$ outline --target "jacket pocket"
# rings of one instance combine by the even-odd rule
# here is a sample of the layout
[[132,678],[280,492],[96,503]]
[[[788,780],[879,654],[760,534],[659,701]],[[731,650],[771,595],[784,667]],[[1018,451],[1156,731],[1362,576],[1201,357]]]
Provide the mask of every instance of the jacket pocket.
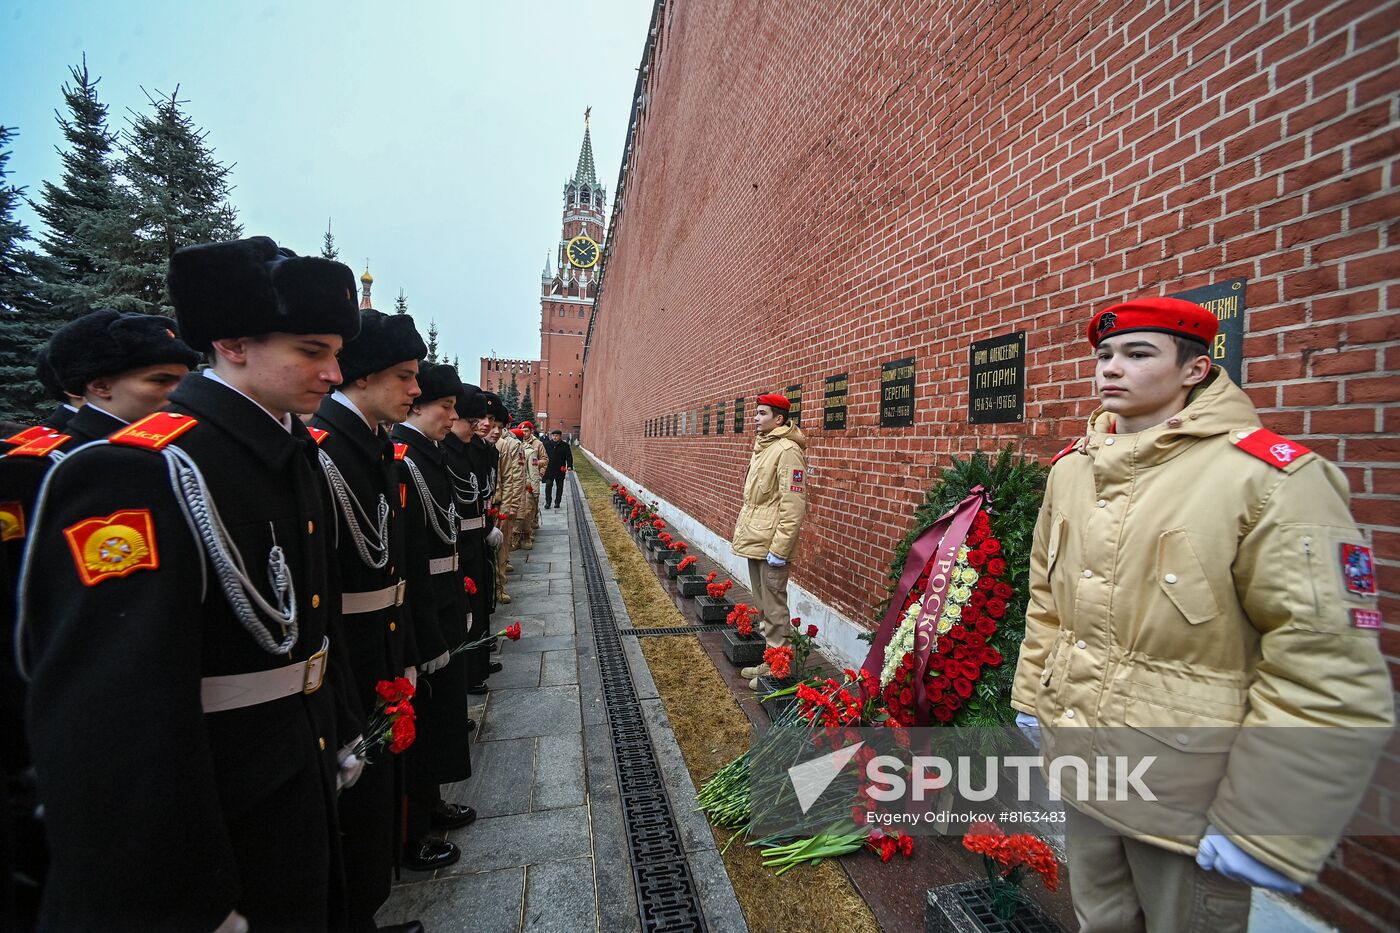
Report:
[[1162,533],[1159,539],[1156,569],[1158,587],[1191,625],[1198,625],[1220,616],[1220,609],[1211,589],[1206,572],[1190,542],[1186,529],[1176,529]]
[[1046,558],[1047,570],[1047,575],[1054,570],[1062,548],[1062,540],[1066,523],[1064,515],[1057,513],[1053,519],[1047,543],[1047,554]]

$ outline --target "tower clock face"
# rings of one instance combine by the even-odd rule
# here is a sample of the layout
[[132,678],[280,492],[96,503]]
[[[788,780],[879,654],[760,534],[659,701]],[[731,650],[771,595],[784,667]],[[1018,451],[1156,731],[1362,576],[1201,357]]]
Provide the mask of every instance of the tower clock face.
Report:
[[580,235],[570,240],[566,247],[566,255],[571,264],[578,268],[591,268],[598,262],[600,254],[599,244],[586,235]]

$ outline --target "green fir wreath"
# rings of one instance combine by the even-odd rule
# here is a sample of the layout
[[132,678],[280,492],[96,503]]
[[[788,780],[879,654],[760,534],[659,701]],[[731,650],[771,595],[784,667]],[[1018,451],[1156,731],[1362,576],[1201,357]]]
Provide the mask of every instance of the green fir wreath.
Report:
[[[960,726],[997,726],[1011,723],[1016,715],[1010,701],[1020,645],[1024,637],[1025,615],[1029,592],[1029,569],[1034,529],[1043,498],[1049,467],[1016,451],[1010,443],[993,459],[979,450],[965,460],[954,457],[915,512],[913,524],[895,549],[889,576],[892,591],[899,580],[913,542],[926,529],[967,497],[975,486],[982,486],[990,492],[988,504],[992,535],[999,540],[1007,568],[1001,578],[1013,588],[1005,616],[992,643],[1005,659],[999,666],[986,668],[976,683],[975,691],[954,724]],[[880,609],[881,617],[889,600]]]

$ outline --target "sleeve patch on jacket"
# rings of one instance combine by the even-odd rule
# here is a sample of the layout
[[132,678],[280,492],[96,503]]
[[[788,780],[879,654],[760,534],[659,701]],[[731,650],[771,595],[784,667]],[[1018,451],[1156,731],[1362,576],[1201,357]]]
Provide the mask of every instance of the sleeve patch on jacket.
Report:
[[67,527],[64,531],[80,578],[85,586],[95,586],[109,579],[124,577],[140,569],[157,569],[159,565],[151,511],[147,509],[119,510],[106,517],[94,517]]
[[5,542],[23,540],[26,534],[23,506],[18,500],[0,502],[0,541]]
[[1310,448],[1261,427],[1250,431],[1236,432],[1232,437],[1232,443],[1241,450],[1281,470],[1287,470],[1293,462],[1310,453]]
[[1344,542],[1341,546],[1341,556],[1342,574],[1345,588],[1348,594],[1365,597],[1377,595],[1377,589],[1372,554],[1369,547]]
[[1357,628],[1374,629],[1380,629],[1382,624],[1382,614],[1376,610],[1353,608],[1351,614],[1353,626]]
[[790,492],[803,492],[804,470],[800,469],[794,469],[791,476],[790,487]]
[[197,419],[176,412],[157,412],[130,425],[110,435],[109,439],[111,443],[159,450],[198,424]]

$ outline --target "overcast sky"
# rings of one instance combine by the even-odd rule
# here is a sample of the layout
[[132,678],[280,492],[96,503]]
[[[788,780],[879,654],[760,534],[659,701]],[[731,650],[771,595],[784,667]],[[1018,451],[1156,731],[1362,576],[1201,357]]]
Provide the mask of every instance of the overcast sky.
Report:
[[[60,86],[84,52],[114,126],[125,126],[126,109],[146,106],[142,90],[178,93],[223,162],[235,163],[233,199],[246,235],[265,234],[301,253],[317,253],[329,216],[342,259],[359,275],[369,261],[376,307],[389,312],[401,287],[421,331],[435,317],[444,354],[461,356],[463,375],[472,378],[481,355],[534,359],[538,355],[539,273],[559,238],[563,188],[577,161],[585,107],[591,105],[594,157],[611,206],[633,88],[654,0],[522,0],[518,2],[327,2],[235,3],[45,0],[5,0],[0,15],[0,124],[18,127],[7,179],[37,197],[41,180],[58,180],[60,133],[52,111],[61,106]],[[34,231],[38,221],[27,209],[21,217]]]

